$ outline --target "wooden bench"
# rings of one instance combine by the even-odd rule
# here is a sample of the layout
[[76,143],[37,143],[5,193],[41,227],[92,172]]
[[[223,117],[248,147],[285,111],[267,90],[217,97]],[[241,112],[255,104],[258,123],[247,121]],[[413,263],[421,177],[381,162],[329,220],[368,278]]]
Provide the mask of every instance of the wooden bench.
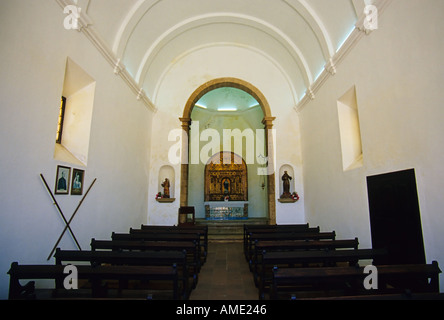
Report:
[[379,257],[387,255],[387,249],[365,249],[343,250],[335,250],[325,251],[321,250],[313,251],[300,251],[278,252],[263,252],[262,259],[261,269],[258,273],[259,277],[259,298],[263,300],[266,288],[270,285],[273,278],[272,272],[274,267],[281,265],[292,267],[295,265],[307,266],[311,264],[321,265],[325,267],[330,266],[336,266],[337,262],[346,263],[351,266],[357,265],[360,260],[372,260]]
[[148,241],[167,242],[171,241],[176,242],[186,242],[197,243],[198,260],[197,261],[197,268],[200,272],[202,262],[201,253],[200,238],[199,234],[191,233],[193,234],[173,233],[152,233],[148,232],[144,233],[117,233],[113,232],[111,238],[112,240],[127,241]]
[[293,251],[322,250],[324,251],[340,249],[351,249],[355,250],[358,249],[359,243],[358,238],[353,239],[331,240],[300,240],[278,241],[256,241],[255,246],[255,252],[251,261],[250,262],[250,269],[252,269],[256,286],[258,286],[258,266],[262,264],[262,252]]
[[165,228],[159,229],[156,227],[152,229],[136,229],[130,228],[130,234],[160,234],[158,235],[165,234],[170,235],[174,234],[183,235],[197,235],[199,238],[194,241],[198,244],[198,248],[200,248],[201,252],[199,252],[199,257],[201,258],[200,263],[201,266],[205,264],[207,253],[206,235],[202,231],[194,230],[172,230],[174,229],[169,230]]
[[207,254],[208,250],[208,226],[206,225],[179,226],[159,226],[145,225],[141,225],[141,230],[146,230],[155,232],[159,230],[162,231],[170,231],[186,233],[193,233],[196,231],[201,234],[201,239],[203,254],[204,261],[206,261]]
[[129,241],[121,240],[97,240],[92,237],[91,244],[91,251],[101,250],[124,251],[174,251],[182,252],[186,250],[188,263],[190,269],[189,274],[193,279],[192,289],[196,287],[198,281],[199,265],[199,258],[198,245],[196,241],[143,241],[127,240]]
[[142,229],[138,229],[130,228],[129,234],[166,234],[170,235],[174,234],[179,236],[182,235],[186,235],[197,236],[196,243],[198,241],[199,247],[202,251],[200,255],[202,259],[202,264],[206,263],[205,262],[205,258],[207,254],[208,240],[208,233],[201,228],[183,227],[178,228],[170,227],[153,227],[149,226]]
[[[310,229],[308,222],[307,224],[302,224],[280,225],[267,225],[263,224],[259,225],[252,225],[244,224],[243,233],[244,252],[246,253],[249,246],[249,238],[250,234],[254,233],[258,233],[277,232],[275,231],[281,232],[285,231],[300,232],[308,232],[315,231],[315,229]],[[317,229],[319,233],[319,226]],[[246,257],[247,259],[247,254]]]
[[244,250],[246,258],[248,259],[251,252],[249,251],[252,246],[251,241],[255,241],[251,239],[253,238],[252,237],[257,234],[270,234],[293,233],[302,233],[306,234],[311,233],[319,233],[321,228],[317,227],[311,227],[304,229],[299,228],[293,229],[292,227],[288,227],[284,226],[286,227],[271,229],[272,228],[266,229],[256,229],[248,231],[244,237]]
[[252,233],[249,235],[248,246],[246,253],[247,262],[248,261],[252,260],[254,253],[254,246],[257,241],[277,241],[300,240],[335,240],[336,236],[335,231],[329,232],[319,232],[287,232],[265,233]]
[[[102,281],[107,280],[134,280],[145,281],[156,280],[171,283],[172,299],[177,300],[179,297],[177,270],[175,266],[91,266],[83,265],[77,266],[78,276],[78,280],[89,280],[91,283],[90,298],[109,298],[108,293],[102,285]],[[61,284],[67,275],[63,272],[66,266],[58,265],[19,265],[18,262],[13,262],[8,273],[10,275],[9,296],[9,300],[24,299],[38,299],[39,297],[35,289],[35,280],[23,286],[20,284],[20,280],[52,279]],[[76,290],[68,290],[72,292],[75,296]],[[57,289],[49,289],[55,293]]]
[[[181,295],[184,299],[188,299],[191,291],[189,283],[189,273],[186,252],[172,251],[114,251],[84,251],[62,250],[58,247],[54,256],[57,265],[61,265],[65,262],[70,262],[75,265],[78,262],[89,262],[91,265],[96,266],[105,264],[118,265],[158,266],[177,266],[179,283],[181,283]],[[60,288],[61,284],[56,287]]]
[[350,300],[351,301],[361,300],[362,301],[376,300],[395,301],[403,300],[408,301],[414,301],[423,300],[427,301],[438,300],[444,300],[444,293],[413,293],[408,290],[405,291],[407,292],[395,294],[367,294],[351,296],[333,296],[327,297],[305,298],[297,299],[295,294],[291,295],[291,300],[319,300],[346,301]]
[[305,231],[309,229],[309,224],[307,223],[305,224],[299,224],[281,225],[277,225],[257,224],[252,225],[246,224],[244,224],[244,236],[246,236],[249,232],[253,232],[256,230],[280,230],[291,229],[295,231]]
[[319,295],[334,295],[337,290],[345,296],[367,295],[396,294],[408,292],[417,294],[420,293],[439,293],[439,273],[441,273],[437,262],[435,260],[430,264],[404,265],[383,265],[377,266],[378,278],[378,290],[365,290],[363,284],[365,278],[369,275],[364,273],[364,267],[338,267],[316,268],[273,268],[273,275],[271,297],[273,299],[280,299],[282,292],[286,292],[286,298],[290,294],[297,298],[298,294],[309,289],[316,290]]

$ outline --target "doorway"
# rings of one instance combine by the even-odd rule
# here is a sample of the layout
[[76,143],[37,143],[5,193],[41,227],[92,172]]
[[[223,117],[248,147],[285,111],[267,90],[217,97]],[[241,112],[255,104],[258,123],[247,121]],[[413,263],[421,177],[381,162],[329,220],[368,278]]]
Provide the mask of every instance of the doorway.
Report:
[[419,204],[417,190],[416,177],[414,169],[378,175],[367,177],[368,196],[369,202],[372,244],[374,248],[387,248],[389,253],[387,257],[379,259],[373,263],[378,264],[421,264],[425,263],[425,257]]

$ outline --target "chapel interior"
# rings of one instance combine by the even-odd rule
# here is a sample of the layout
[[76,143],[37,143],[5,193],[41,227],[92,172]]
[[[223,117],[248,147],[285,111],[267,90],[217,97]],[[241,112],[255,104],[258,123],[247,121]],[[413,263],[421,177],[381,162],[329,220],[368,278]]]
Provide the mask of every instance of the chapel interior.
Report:
[[[442,39],[444,4],[442,0],[120,0],[0,0],[1,79],[0,158],[0,299],[9,299],[11,264],[53,265],[55,250],[90,251],[92,239],[110,240],[112,233],[123,234],[132,229],[156,227],[204,226],[209,233],[209,247],[201,248],[205,255],[199,281],[215,283],[221,299],[263,298],[250,259],[240,245],[245,239],[245,225],[318,227],[325,233],[332,231],[336,239],[359,239],[359,248],[388,249],[389,254],[379,259],[380,265],[433,264],[444,266],[444,199],[442,195],[444,176],[444,101],[442,93],[444,43]],[[242,281],[217,276],[215,270],[227,270],[233,263]],[[213,289],[190,291],[194,299],[205,299]],[[235,288],[239,281],[253,288],[226,291],[220,289],[222,284]],[[439,274],[438,292],[444,291],[444,278]],[[220,254],[234,260],[221,266]],[[36,281],[37,287],[47,285],[48,281]]]

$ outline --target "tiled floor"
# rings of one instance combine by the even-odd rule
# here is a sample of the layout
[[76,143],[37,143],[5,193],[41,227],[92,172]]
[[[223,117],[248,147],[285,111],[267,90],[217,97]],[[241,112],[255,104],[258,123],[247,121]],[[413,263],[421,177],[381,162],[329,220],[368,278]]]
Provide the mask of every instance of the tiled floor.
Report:
[[258,291],[254,284],[253,278],[243,253],[243,246],[242,242],[229,242],[225,243],[217,242],[209,242],[207,261],[202,268],[199,274],[199,281],[196,288],[192,291],[190,300],[258,300]]

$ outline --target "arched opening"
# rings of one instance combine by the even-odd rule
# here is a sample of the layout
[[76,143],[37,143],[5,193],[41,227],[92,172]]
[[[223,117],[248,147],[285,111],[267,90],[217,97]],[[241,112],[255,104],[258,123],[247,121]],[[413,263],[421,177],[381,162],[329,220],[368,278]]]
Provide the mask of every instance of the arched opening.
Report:
[[[262,161],[263,166],[267,169],[261,171],[262,180],[260,186],[266,192],[262,197],[266,203],[266,216],[270,224],[276,224],[275,183],[273,131],[272,130],[274,117],[272,117],[269,105],[263,94],[255,87],[249,83],[239,79],[233,78],[219,78],[211,81],[199,87],[190,97],[185,107],[183,115],[180,119],[186,139],[182,139],[183,146],[182,147],[184,159],[181,166],[181,177],[180,206],[186,206],[191,205],[189,202],[189,188],[190,160],[190,135],[196,134],[196,130],[190,130],[193,126],[192,121],[192,112],[197,103],[203,96],[212,91],[221,88],[235,88],[241,90],[250,95],[256,100],[262,112],[263,116],[261,123],[264,147],[264,155],[260,155],[266,161]],[[222,145],[219,151],[224,149]],[[214,145],[217,150],[217,143]],[[213,152],[210,156],[218,152]]]

